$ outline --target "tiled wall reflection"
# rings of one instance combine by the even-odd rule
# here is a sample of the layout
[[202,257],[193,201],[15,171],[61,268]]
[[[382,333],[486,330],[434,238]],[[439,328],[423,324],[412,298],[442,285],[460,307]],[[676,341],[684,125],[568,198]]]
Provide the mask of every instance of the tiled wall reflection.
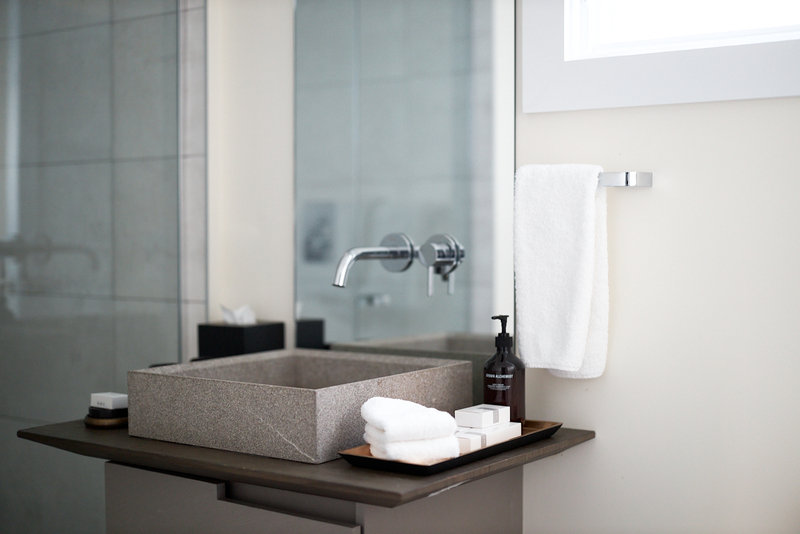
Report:
[[[491,2],[487,0],[426,2],[386,0],[298,0],[296,14],[296,82],[297,300],[302,317],[325,317],[327,340],[340,341],[448,331],[471,331],[491,314],[492,184]],[[435,233],[452,233],[467,249],[467,261],[456,272],[456,295],[446,296],[446,285],[437,279],[435,297],[426,298],[426,271],[418,262],[404,273],[387,273],[376,260],[355,265],[345,290],[330,286],[339,256],[349,247],[377,245],[385,234],[404,231],[419,245]],[[323,244],[329,252],[322,256],[308,255],[309,243]],[[320,227],[321,215],[331,226]]]
[[2,532],[104,532],[102,461],[69,454],[18,439],[14,433],[20,428],[80,418],[85,414],[91,391],[126,391],[126,371],[156,363],[188,359],[197,353],[193,326],[206,319],[205,168],[205,2],[201,0],[0,0],[0,138],[0,253],[0,418],[2,451],[0,477],[7,481],[0,490]]

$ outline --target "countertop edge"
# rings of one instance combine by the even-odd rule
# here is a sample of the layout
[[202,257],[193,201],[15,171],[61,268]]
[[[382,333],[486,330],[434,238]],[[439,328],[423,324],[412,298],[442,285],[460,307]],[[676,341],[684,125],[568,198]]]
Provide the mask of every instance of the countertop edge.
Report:
[[553,437],[434,475],[424,476],[401,475],[351,466],[341,459],[321,464],[307,464],[128,436],[127,429],[105,430],[86,429],[81,420],[17,430],[17,437],[81,455],[170,472],[251,484],[386,507],[394,507],[537,460],[557,454],[577,445],[595,438],[595,431],[562,428]]

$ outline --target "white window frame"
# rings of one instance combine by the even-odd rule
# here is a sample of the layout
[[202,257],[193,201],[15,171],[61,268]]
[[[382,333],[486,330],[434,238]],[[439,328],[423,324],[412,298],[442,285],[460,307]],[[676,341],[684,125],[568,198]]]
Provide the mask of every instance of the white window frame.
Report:
[[795,96],[800,94],[800,40],[786,41],[627,56],[569,61],[564,61],[564,0],[522,0],[522,106],[525,113],[748,99]]

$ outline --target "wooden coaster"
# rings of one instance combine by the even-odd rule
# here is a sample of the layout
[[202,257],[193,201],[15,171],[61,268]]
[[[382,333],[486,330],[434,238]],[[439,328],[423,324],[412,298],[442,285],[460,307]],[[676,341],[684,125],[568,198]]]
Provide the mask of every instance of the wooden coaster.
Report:
[[128,423],[128,417],[110,418],[95,418],[87,415],[84,419],[84,422],[87,427],[94,428],[108,429],[126,427]]

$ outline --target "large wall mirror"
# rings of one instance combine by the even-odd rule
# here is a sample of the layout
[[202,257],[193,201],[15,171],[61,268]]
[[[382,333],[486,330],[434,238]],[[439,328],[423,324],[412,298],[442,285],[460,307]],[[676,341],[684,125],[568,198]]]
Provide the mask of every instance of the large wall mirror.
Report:
[[[514,0],[454,0],[433,2],[414,0],[297,0],[295,17],[296,187],[296,304],[298,318],[324,318],[328,341],[373,339],[442,332],[490,332],[492,313],[513,313],[513,296],[510,248],[497,241],[510,232],[510,199],[514,167]],[[420,247],[431,235],[446,233],[456,237],[466,250],[466,259],[455,271],[454,293],[448,296],[447,285],[436,276],[433,296],[427,296],[427,270],[417,261],[403,273],[388,272],[377,260],[356,262],[345,288],[332,287],[336,265],[343,252],[353,247],[377,246],[386,234],[404,232]]]

